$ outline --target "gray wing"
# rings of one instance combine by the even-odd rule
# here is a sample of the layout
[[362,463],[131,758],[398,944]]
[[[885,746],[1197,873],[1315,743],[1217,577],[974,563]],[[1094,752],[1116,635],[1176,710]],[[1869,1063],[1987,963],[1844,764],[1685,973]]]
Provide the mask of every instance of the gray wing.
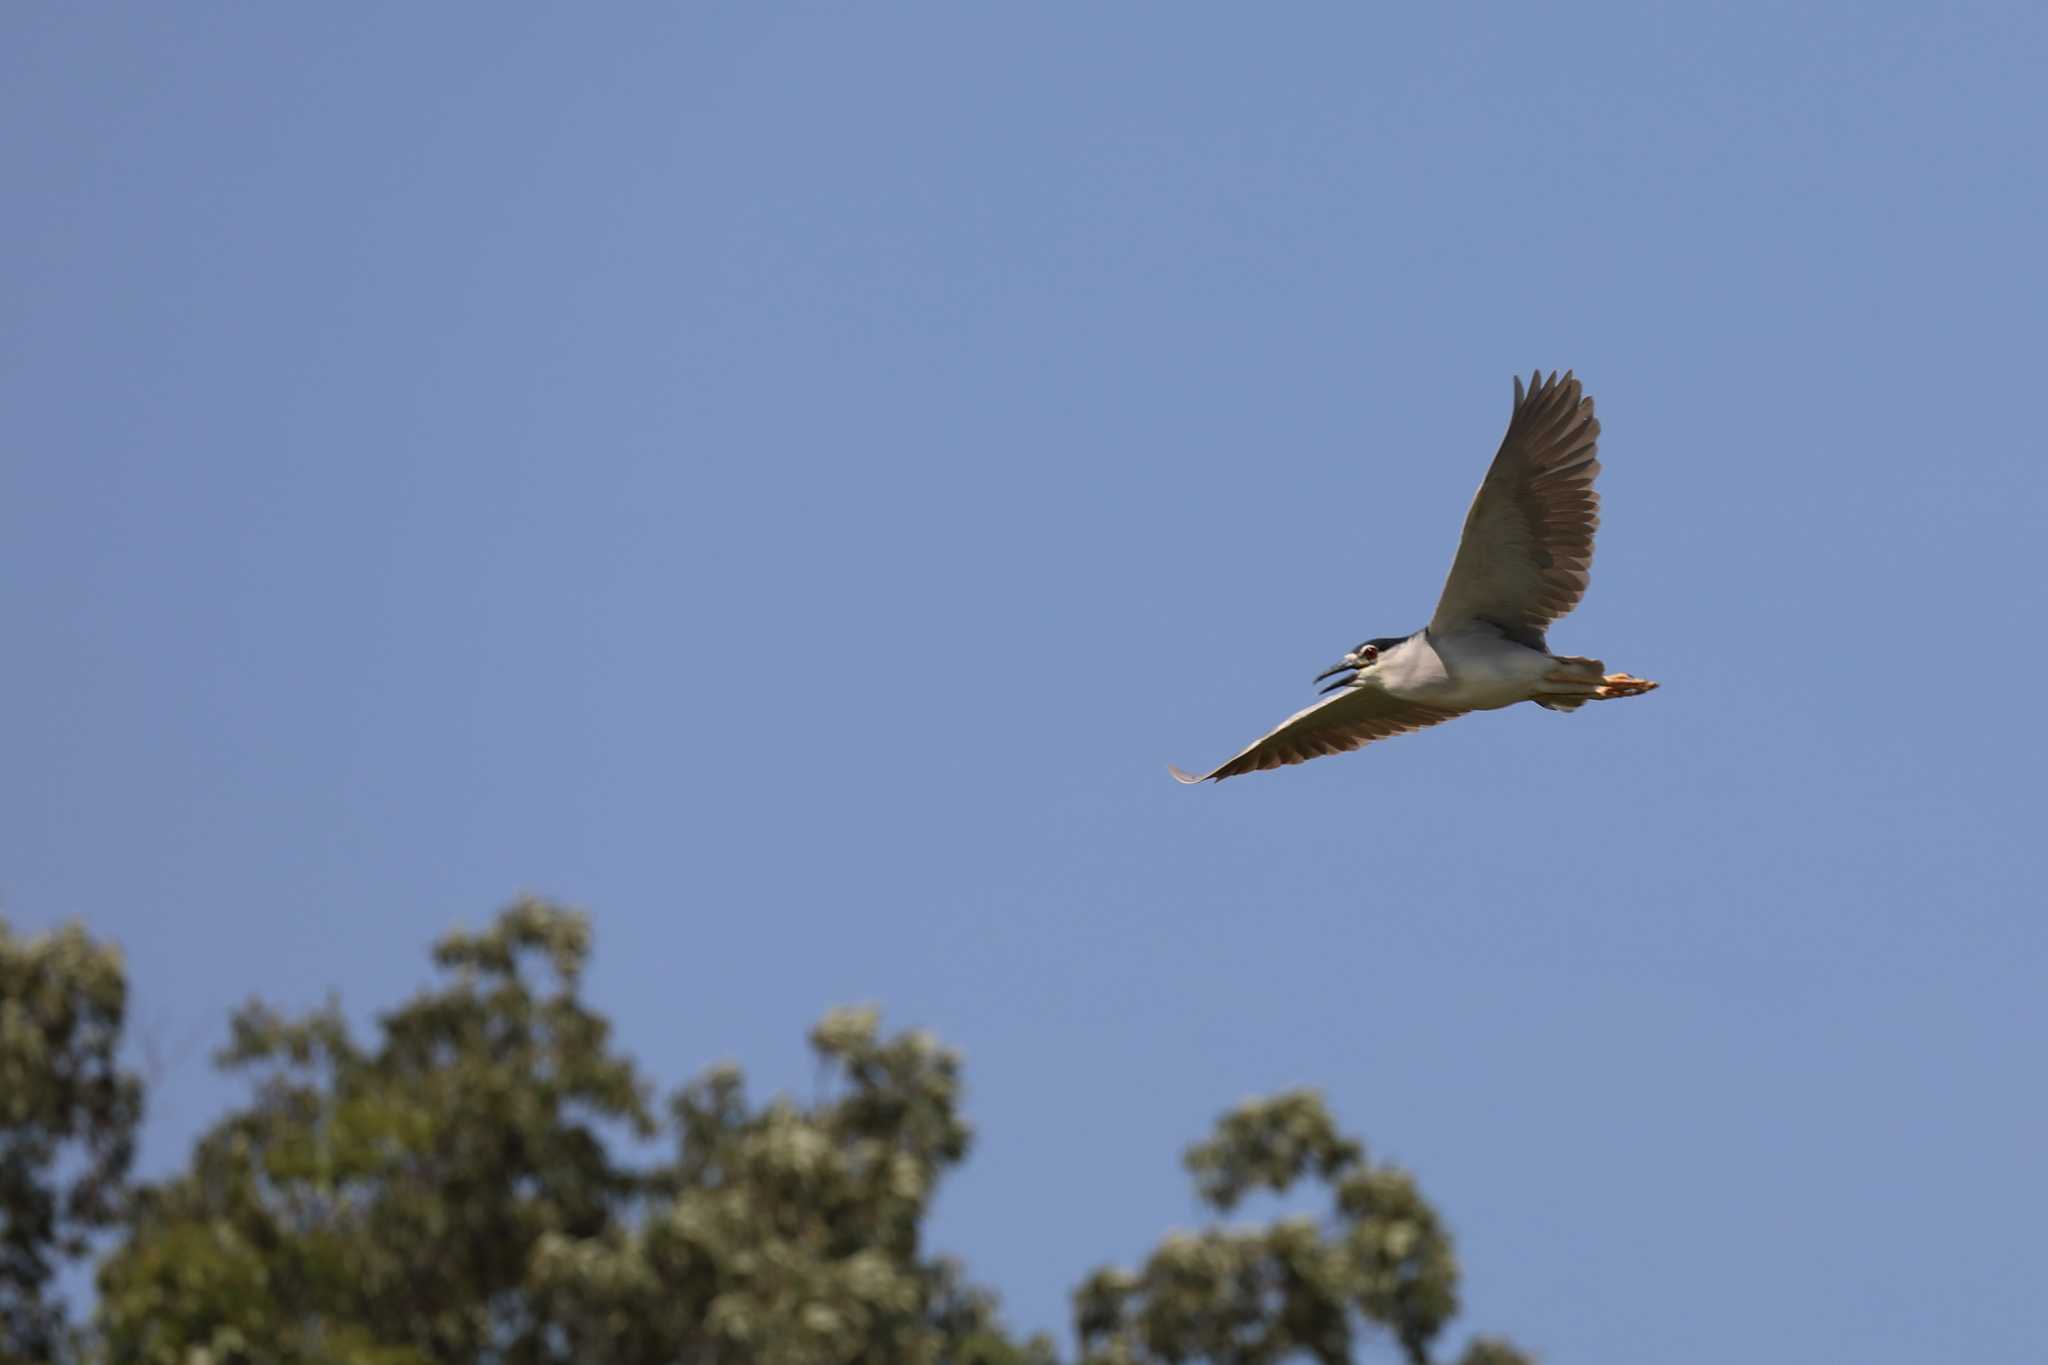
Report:
[[1592,485],[1600,467],[1597,458],[1598,423],[1593,402],[1570,372],[1544,380],[1538,371],[1526,396],[1519,378],[1515,380],[1515,404],[1506,436],[1469,510],[1460,544],[1430,628],[1441,633],[1477,618],[1490,621],[1519,643],[1543,650],[1545,627],[1577,606],[1587,586],[1600,500]]
[[1302,762],[1315,757],[1349,751],[1376,740],[1430,726],[1463,715],[1463,711],[1431,707],[1398,699],[1375,686],[1348,688],[1288,718],[1281,725],[1211,772],[1195,777],[1169,764],[1170,773],[1180,782],[1189,784]]

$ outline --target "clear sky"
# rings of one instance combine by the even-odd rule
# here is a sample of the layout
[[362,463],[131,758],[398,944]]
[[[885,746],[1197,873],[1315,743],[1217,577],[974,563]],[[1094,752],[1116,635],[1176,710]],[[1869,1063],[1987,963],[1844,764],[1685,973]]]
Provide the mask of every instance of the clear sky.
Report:
[[[1564,1362],[2023,1360],[2048,1339],[2042,731],[2048,20],[2035,4],[1427,6],[22,5],[0,14],[0,766],[0,911],[28,928],[79,916],[130,953],[139,1049],[156,1071],[144,1166],[162,1172],[236,1093],[206,1062],[240,999],[382,1009],[424,982],[429,941],[529,890],[588,907],[600,934],[591,995],[665,1086],[732,1057],[768,1088],[809,1084],[802,1032],[829,1005],[867,1000],[964,1048],[980,1144],[940,1205],[934,1236],[1003,1291],[1014,1323],[1066,1332],[1066,1288],[1197,1217],[1177,1153],[1242,1096],[1312,1082],[1378,1155],[1411,1165],[1453,1224],[1468,1274],[1465,1319]],[[1600,403],[1606,509],[1590,596],[1551,643],[1666,683],[1653,697],[1560,715],[1519,707],[1278,773],[1183,790],[1164,767],[1214,764],[1312,696],[1310,677],[1359,640],[1424,623],[1521,370],[1574,367]]]

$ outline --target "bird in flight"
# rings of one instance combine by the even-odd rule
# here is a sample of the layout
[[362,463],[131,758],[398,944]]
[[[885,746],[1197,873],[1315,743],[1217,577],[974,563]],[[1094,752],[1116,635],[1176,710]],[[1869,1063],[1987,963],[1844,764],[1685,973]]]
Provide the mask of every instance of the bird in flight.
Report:
[[1200,777],[1168,765],[1174,778],[1190,784],[1303,762],[1452,719],[1470,711],[1500,709],[1527,700],[1554,711],[1573,711],[1589,701],[1642,695],[1659,684],[1623,673],[1608,674],[1599,659],[1550,655],[1544,632],[1578,604],[1587,586],[1599,509],[1596,491],[1598,423],[1593,402],[1570,372],[1545,378],[1538,371],[1526,392],[1519,377],[1507,433],[1471,505],[1444,591],[1428,626],[1412,635],[1367,639],[1317,678],[1327,699],[1299,712],[1223,764]]

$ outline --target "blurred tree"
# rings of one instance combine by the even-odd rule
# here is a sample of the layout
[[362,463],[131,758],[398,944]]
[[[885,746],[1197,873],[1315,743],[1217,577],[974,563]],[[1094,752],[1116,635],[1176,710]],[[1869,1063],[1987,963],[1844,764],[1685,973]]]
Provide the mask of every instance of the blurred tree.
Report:
[[322,1362],[405,1365],[435,1361],[524,1362],[554,1359],[550,1336],[522,1289],[533,1250],[546,1235],[595,1236],[612,1223],[637,1183],[611,1159],[607,1133],[652,1134],[643,1085],[629,1061],[609,1050],[609,1025],[577,996],[590,938],[583,918],[536,901],[508,909],[487,934],[453,934],[436,945],[435,961],[454,978],[383,1017],[377,1050],[359,1049],[336,1005],[293,1020],[253,1003],[237,1014],[221,1064],[255,1074],[255,1102],[204,1135],[184,1176],[138,1193],[131,1237],[100,1270],[100,1324],[111,1359],[169,1365]]
[[947,1261],[919,1257],[918,1233],[939,1176],[964,1157],[970,1133],[958,1113],[958,1059],[919,1034],[880,1040],[873,1014],[834,1014],[813,1035],[844,1093],[808,1111],[780,1102],[749,1111],[737,1072],[716,1070],[673,1102],[678,1144],[673,1162],[637,1173],[615,1164],[607,1139],[655,1133],[640,1078],[608,1045],[608,1025],[576,995],[590,940],[583,917],[531,901],[507,911],[488,934],[444,939],[435,959],[456,978],[383,1018],[376,1051],[358,1048],[336,1006],[293,1021],[253,1004],[238,1015],[223,1064],[257,1073],[256,1101],[202,1138],[187,1174],[138,1194],[131,1238],[102,1267],[99,1323],[107,1359],[156,1365],[423,1365],[427,1362],[635,1362],[950,1362],[1001,1365],[1051,1359],[1049,1351],[1014,1346],[997,1326],[992,1302]]
[[60,1354],[66,1318],[50,1287],[62,1261],[84,1254],[90,1232],[111,1223],[132,1152],[142,1096],[141,1082],[118,1065],[117,1053],[126,1011],[126,981],[119,953],[74,925],[30,940],[19,937],[0,919],[0,1362],[48,1361]]
[[[1087,1278],[1074,1297],[1084,1365],[1145,1365],[1197,1361],[1244,1365],[1305,1359],[1336,1365],[1351,1361],[1360,1322],[1387,1328],[1410,1365],[1429,1365],[1431,1345],[1457,1310],[1458,1269],[1448,1234],[1405,1171],[1368,1164],[1362,1144],[1341,1134],[1317,1093],[1298,1090],[1246,1103],[1222,1117],[1211,1140],[1192,1147],[1184,1157],[1201,1199],[1219,1213],[1228,1213],[1254,1189],[1282,1193],[1310,1177],[1329,1186],[1335,1208],[1327,1220],[1286,1216],[1260,1228],[1216,1227],[1199,1233],[1170,1235],[1136,1273],[1105,1268]],[[1461,1357],[1463,1365],[1526,1365],[1527,1357],[1497,1339],[1475,1338]]]
[[959,1058],[919,1032],[882,1040],[873,1011],[843,1010],[828,1016],[810,1035],[833,1095],[807,1110],[782,1100],[752,1110],[736,1069],[717,1069],[679,1095],[673,1105],[678,1141],[676,1157],[653,1180],[660,1197],[639,1226],[595,1242],[550,1238],[536,1263],[535,1284],[574,1344],[571,1357],[594,1364],[685,1360],[712,1365],[821,1365],[825,1362],[872,1362],[876,1365],[1025,1365],[1054,1359],[1048,1342],[1011,1342],[996,1321],[993,1297],[968,1285],[955,1263],[920,1255],[920,1228],[941,1175],[965,1158],[971,1132],[959,1113]]
[[[445,938],[435,959],[453,977],[383,1018],[375,1050],[358,1046],[335,1005],[294,1020],[253,1004],[238,1014],[222,1063],[253,1073],[254,1101],[204,1135],[186,1173],[135,1195],[128,1239],[102,1264],[96,1355],[121,1365],[467,1365],[1054,1365],[1051,1343],[1007,1334],[992,1296],[921,1242],[936,1187],[969,1150],[958,1056],[918,1031],[885,1036],[872,1010],[838,1010],[811,1032],[822,1084],[814,1103],[750,1103],[738,1070],[715,1068],[672,1099],[670,1154],[637,1169],[618,1164],[617,1149],[657,1131],[643,1083],[577,994],[590,936],[581,916],[533,901],[507,910],[487,933]],[[1374,1165],[1305,1091],[1239,1108],[1187,1157],[1203,1199],[1224,1214],[1250,1192],[1321,1180],[1335,1198],[1331,1217],[1170,1236],[1137,1273],[1098,1271],[1075,1296],[1084,1363],[1347,1361],[1364,1324],[1383,1325],[1411,1363],[1422,1362],[1456,1307],[1457,1270],[1445,1232],[1406,1174]],[[1511,1347],[1478,1341],[1464,1365],[1524,1365]]]

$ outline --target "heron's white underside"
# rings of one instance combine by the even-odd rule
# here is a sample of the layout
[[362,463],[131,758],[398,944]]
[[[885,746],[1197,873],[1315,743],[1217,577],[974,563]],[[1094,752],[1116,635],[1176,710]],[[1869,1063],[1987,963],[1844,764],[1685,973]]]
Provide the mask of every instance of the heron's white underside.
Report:
[[1497,629],[1476,622],[1448,632],[1422,631],[1387,652],[1359,680],[1359,685],[1376,686],[1402,700],[1455,711],[1496,709],[1531,700],[1545,693],[1544,675],[1557,667],[1549,655],[1503,638]]

